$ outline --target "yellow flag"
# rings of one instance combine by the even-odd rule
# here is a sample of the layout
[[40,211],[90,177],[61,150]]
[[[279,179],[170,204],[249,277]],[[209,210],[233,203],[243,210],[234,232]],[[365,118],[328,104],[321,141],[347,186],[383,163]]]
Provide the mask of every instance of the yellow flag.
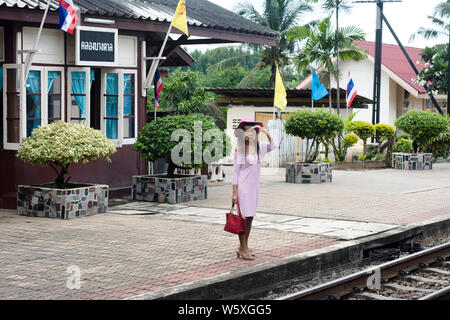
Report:
[[283,81],[279,72],[278,68],[277,66],[277,70],[275,84],[275,89],[274,106],[275,106],[282,110],[286,109],[287,105],[287,96]]
[[172,21],[171,26],[175,27],[181,31],[188,36],[189,36],[188,31],[187,19],[186,12],[186,7],[185,0],[180,0],[179,2]]

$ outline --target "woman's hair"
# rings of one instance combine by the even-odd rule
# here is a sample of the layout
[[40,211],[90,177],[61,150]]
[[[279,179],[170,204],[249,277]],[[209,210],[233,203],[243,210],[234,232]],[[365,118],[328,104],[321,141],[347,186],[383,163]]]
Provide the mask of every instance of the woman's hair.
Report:
[[[236,150],[240,155],[244,154],[245,156],[245,142],[246,144],[245,136],[243,135],[240,137],[238,134],[237,145],[237,150]],[[258,138],[258,131],[256,131],[256,134],[254,139],[256,140],[257,154],[258,160],[259,162],[260,154],[260,144]],[[244,132],[242,131],[241,131],[242,133]],[[244,160],[245,162],[245,157]],[[250,141],[249,142],[250,144]]]

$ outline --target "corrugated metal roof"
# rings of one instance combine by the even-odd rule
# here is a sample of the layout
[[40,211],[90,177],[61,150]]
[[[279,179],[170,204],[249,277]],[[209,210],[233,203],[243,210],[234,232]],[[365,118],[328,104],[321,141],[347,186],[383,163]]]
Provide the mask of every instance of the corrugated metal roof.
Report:
[[[179,0],[154,0],[150,1],[142,0],[74,0],[75,5],[79,7],[81,14],[138,19],[166,22],[171,21]],[[255,23],[206,0],[186,0],[187,10],[188,24],[226,30],[257,34],[276,37],[275,32],[261,25]],[[31,9],[39,9],[44,10],[47,3],[47,0],[0,0],[0,6],[13,7]],[[59,4],[55,0],[51,0],[51,10],[55,11],[59,8]]]

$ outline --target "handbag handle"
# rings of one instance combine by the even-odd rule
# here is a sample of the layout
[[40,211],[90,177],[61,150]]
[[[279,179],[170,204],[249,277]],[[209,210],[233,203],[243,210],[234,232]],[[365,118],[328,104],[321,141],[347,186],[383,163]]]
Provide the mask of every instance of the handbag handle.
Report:
[[[237,201],[238,213],[241,218],[246,219],[242,216],[239,204],[239,201]],[[234,203],[233,202],[231,209],[230,213],[231,212],[233,212],[234,207]]]

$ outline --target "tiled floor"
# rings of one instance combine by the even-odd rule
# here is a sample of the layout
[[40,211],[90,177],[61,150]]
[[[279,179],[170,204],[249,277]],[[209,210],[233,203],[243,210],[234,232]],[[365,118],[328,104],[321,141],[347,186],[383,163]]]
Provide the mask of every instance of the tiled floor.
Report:
[[[340,239],[345,240],[349,240],[371,235],[396,228],[396,225],[351,221],[309,218],[303,218],[292,215],[257,213],[257,218],[254,222],[253,227],[257,229],[278,230],[286,231],[296,233],[310,234]],[[173,207],[158,204],[150,205],[139,202],[132,202],[127,204],[113,207],[110,208],[110,213],[114,214],[129,215],[137,215],[150,214],[172,220],[188,221],[208,224],[225,225],[225,214],[227,210],[210,208],[180,206]]]
[[[237,237],[223,231],[223,226],[211,224],[168,219],[162,216],[144,215],[125,215],[109,214],[65,221],[40,218],[19,217],[12,212],[2,212],[0,216],[2,235],[0,239],[0,299],[121,299],[151,291],[170,287],[228,272],[250,269],[255,265],[338,243],[338,240],[305,234],[283,232],[275,230],[255,229],[252,233],[251,246],[257,254],[257,259],[251,262],[236,259],[235,251],[238,246]],[[78,267],[81,273],[81,288],[77,290],[69,290],[67,285],[70,275],[66,269],[72,266]]]
[[[259,206],[249,245],[257,253],[257,259],[251,262],[236,259],[237,237],[223,231],[225,214],[231,207],[230,167],[225,182],[208,188],[208,199],[183,205],[144,203],[127,203],[111,207],[111,212],[105,215],[63,221],[43,218],[18,217],[13,211],[0,211],[0,299],[120,299],[181,285],[214,276],[252,270],[264,263],[271,263],[297,254],[338,244],[345,244],[347,240],[363,237],[411,223],[420,223],[435,217],[450,218],[450,203],[447,199],[450,189],[450,164],[442,164],[427,172],[409,172],[390,170],[359,172],[334,171],[333,183],[321,185],[297,185],[284,183],[284,171],[268,169],[262,171]],[[81,289],[70,290],[67,285],[74,276],[68,268],[79,267]]]
[[[390,169],[367,171],[333,171],[333,182],[319,185],[302,185],[285,183],[285,169],[262,169],[258,212],[291,215],[302,217],[399,225],[405,225],[439,217],[450,216],[450,201],[446,201],[450,190],[450,163],[435,164],[432,171],[406,171]],[[230,207],[232,190],[231,185],[232,167],[226,167],[226,184],[210,189],[207,200],[192,202],[192,206],[227,209]]]

